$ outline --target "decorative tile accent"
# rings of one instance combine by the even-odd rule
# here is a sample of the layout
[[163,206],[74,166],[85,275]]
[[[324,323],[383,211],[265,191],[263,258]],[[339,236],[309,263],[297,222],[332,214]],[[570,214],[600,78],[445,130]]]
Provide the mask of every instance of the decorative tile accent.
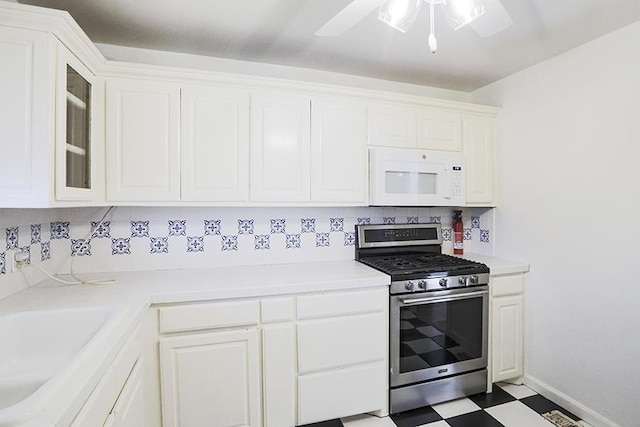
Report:
[[410,224],[415,224],[419,223],[419,217],[407,217],[407,223]]
[[258,250],[270,249],[270,235],[255,235],[254,238],[254,247],[257,251]]
[[396,218],[394,217],[383,217],[383,224],[395,224],[396,222]]
[[36,244],[41,242],[41,224],[33,224],[29,227],[31,227],[31,239],[30,243],[32,244]]
[[7,250],[12,249],[17,249],[18,245],[19,227],[12,227],[6,229],[6,248]]
[[315,223],[316,219],[314,218],[305,218],[301,219],[301,232],[304,233],[315,233]]
[[25,263],[27,264],[31,264],[31,247],[29,246],[26,246],[19,248],[20,252],[26,253],[27,254],[27,258],[25,259]]
[[254,220],[252,219],[239,219],[238,222],[238,230],[239,234],[254,234]]
[[205,236],[208,235],[221,235],[221,220],[204,220],[204,232]]
[[91,256],[91,243],[89,240],[81,239],[71,239],[71,256]]
[[330,232],[339,232],[344,231],[344,218],[330,218]]
[[150,237],[150,253],[154,254],[155,253],[169,253],[168,242],[168,237]]
[[356,241],[356,239],[355,232],[345,232],[344,235],[344,246],[354,246]]
[[431,216],[430,219],[430,223],[436,223],[441,224],[441,216]]
[[271,219],[270,222],[270,233],[274,234],[279,233],[285,233],[285,219]]
[[232,235],[230,236],[222,236],[222,240],[221,243],[222,245],[221,250],[223,251],[238,250],[238,236]]
[[4,253],[0,253],[0,275],[5,274],[6,274],[6,254]]
[[92,238],[111,238],[110,231],[110,221],[105,221],[100,224],[99,222],[95,222],[91,221],[91,226]]
[[316,247],[329,247],[330,245],[330,234],[328,233],[316,233]]
[[66,221],[67,222],[51,222],[50,227],[51,239],[69,239],[70,227],[70,222]]
[[286,248],[300,248],[301,246],[301,234],[286,234]]
[[471,219],[471,228],[474,229],[479,229],[480,227],[480,217],[472,216]]
[[51,241],[46,241],[48,242],[41,242],[41,248],[40,252],[41,256],[41,262],[43,262],[51,259],[50,242]]
[[371,222],[371,218],[367,217],[363,217],[361,218],[357,218],[357,225],[369,225]]
[[149,221],[131,221],[131,237],[136,238],[149,237]]
[[449,228],[443,228],[442,231],[442,235],[443,241],[452,241],[452,230]]
[[168,220],[168,228],[169,236],[186,236],[186,220]]
[[112,255],[120,255],[131,254],[131,247],[130,238],[111,238],[112,242],[111,247],[112,251]]
[[472,233],[471,229],[466,228],[464,229],[463,230],[463,240],[471,240],[472,238]]
[[490,232],[489,230],[481,229],[480,232],[480,242],[487,243],[491,242],[490,241]]
[[188,236],[187,239],[187,252],[204,252],[204,236],[191,236],[193,237]]

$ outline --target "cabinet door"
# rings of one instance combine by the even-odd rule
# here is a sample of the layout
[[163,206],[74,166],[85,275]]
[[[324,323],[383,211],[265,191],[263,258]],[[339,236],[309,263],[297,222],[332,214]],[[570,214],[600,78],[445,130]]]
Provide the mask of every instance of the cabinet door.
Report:
[[523,375],[523,295],[511,296],[494,298],[492,304],[493,317],[492,336],[492,369],[493,375],[492,381],[496,382],[518,377]]
[[141,368],[143,360],[139,359],[135,367],[131,373],[114,407],[112,412],[115,416],[115,427],[143,427],[145,424],[145,413],[143,387],[142,369]]
[[257,427],[261,425],[260,397],[261,393],[259,337],[257,328],[244,330],[197,334],[162,338],[160,342],[160,353],[163,423],[165,427],[179,426],[186,427],[207,427],[214,425],[219,427],[244,426]]
[[310,152],[310,99],[305,97],[280,95],[256,95],[251,97],[251,201],[273,201],[277,202],[310,201],[310,176],[309,172]]
[[467,204],[493,205],[494,201],[494,178],[493,161],[494,157],[493,138],[493,118],[474,116],[465,116],[463,121],[464,125],[463,131],[464,151],[466,163],[466,194]]
[[264,395],[264,427],[290,427],[296,425],[296,356],[294,327],[292,323],[264,325],[262,329],[263,343],[263,373]]
[[322,99],[313,99],[311,116],[311,201],[331,202],[344,202],[362,204],[366,203],[367,162],[366,141],[366,104],[358,102]]
[[368,145],[412,148],[416,148],[416,137],[417,109],[405,105],[387,104],[373,104],[369,103],[367,107],[367,118],[368,140]]
[[180,90],[178,85],[161,82],[121,79],[107,80],[106,93],[106,136],[107,158],[107,200],[112,201],[174,201],[180,199],[180,165],[179,128]]
[[442,110],[430,109],[421,109],[418,114],[418,138],[417,147],[423,149],[428,149],[459,152],[462,152],[462,119],[460,113]]
[[249,184],[249,96],[246,92],[216,88],[191,86],[182,89],[181,108],[181,193],[183,201],[247,201]]

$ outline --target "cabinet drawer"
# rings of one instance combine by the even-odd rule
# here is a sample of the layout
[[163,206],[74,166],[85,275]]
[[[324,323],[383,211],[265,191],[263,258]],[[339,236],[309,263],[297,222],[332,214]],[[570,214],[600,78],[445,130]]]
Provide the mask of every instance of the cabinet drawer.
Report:
[[293,297],[286,297],[284,298],[278,298],[266,299],[261,301],[261,319],[263,323],[268,323],[288,321],[292,321],[295,317],[294,310],[294,301]]
[[382,312],[369,314],[327,319],[320,319],[298,323],[298,368],[300,374],[327,369],[331,369],[384,359],[386,351],[387,333],[387,318]]
[[493,297],[500,296],[524,294],[524,284],[525,278],[524,274],[518,274],[514,275],[497,276],[491,277],[490,285],[492,294]]
[[198,304],[167,307],[159,308],[159,327],[161,333],[167,333],[193,330],[210,329],[248,325],[254,325],[258,323],[260,310],[259,301],[249,301],[214,303]]
[[342,315],[353,314],[377,312],[384,312],[388,304],[388,288],[381,288],[373,290],[348,292],[332,293],[298,297],[297,302],[297,315],[298,319],[303,319]]

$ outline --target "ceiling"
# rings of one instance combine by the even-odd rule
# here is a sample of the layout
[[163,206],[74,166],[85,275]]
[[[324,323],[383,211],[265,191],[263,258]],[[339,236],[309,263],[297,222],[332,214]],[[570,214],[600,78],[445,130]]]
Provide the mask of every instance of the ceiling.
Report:
[[405,34],[399,33],[377,20],[377,12],[373,12],[340,37],[315,37],[314,32],[351,1],[345,0],[162,0],[147,1],[116,0],[17,0],[21,3],[67,10],[94,42],[316,69],[469,92],[640,19],[640,0],[501,0],[514,22],[510,28],[489,38],[481,38],[471,28],[465,27],[454,32],[445,21],[441,11],[436,9],[436,34],[440,50],[432,55],[427,46],[429,18],[428,8],[423,8],[414,26]]

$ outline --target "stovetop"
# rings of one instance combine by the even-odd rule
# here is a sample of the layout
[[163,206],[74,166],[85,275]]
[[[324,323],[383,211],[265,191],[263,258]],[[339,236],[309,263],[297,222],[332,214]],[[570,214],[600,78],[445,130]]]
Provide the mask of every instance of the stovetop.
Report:
[[486,265],[461,258],[438,253],[397,253],[395,254],[366,256],[360,257],[359,261],[392,276],[393,280],[403,278],[415,278],[420,277],[424,278],[469,274],[475,274],[488,273],[489,269]]

